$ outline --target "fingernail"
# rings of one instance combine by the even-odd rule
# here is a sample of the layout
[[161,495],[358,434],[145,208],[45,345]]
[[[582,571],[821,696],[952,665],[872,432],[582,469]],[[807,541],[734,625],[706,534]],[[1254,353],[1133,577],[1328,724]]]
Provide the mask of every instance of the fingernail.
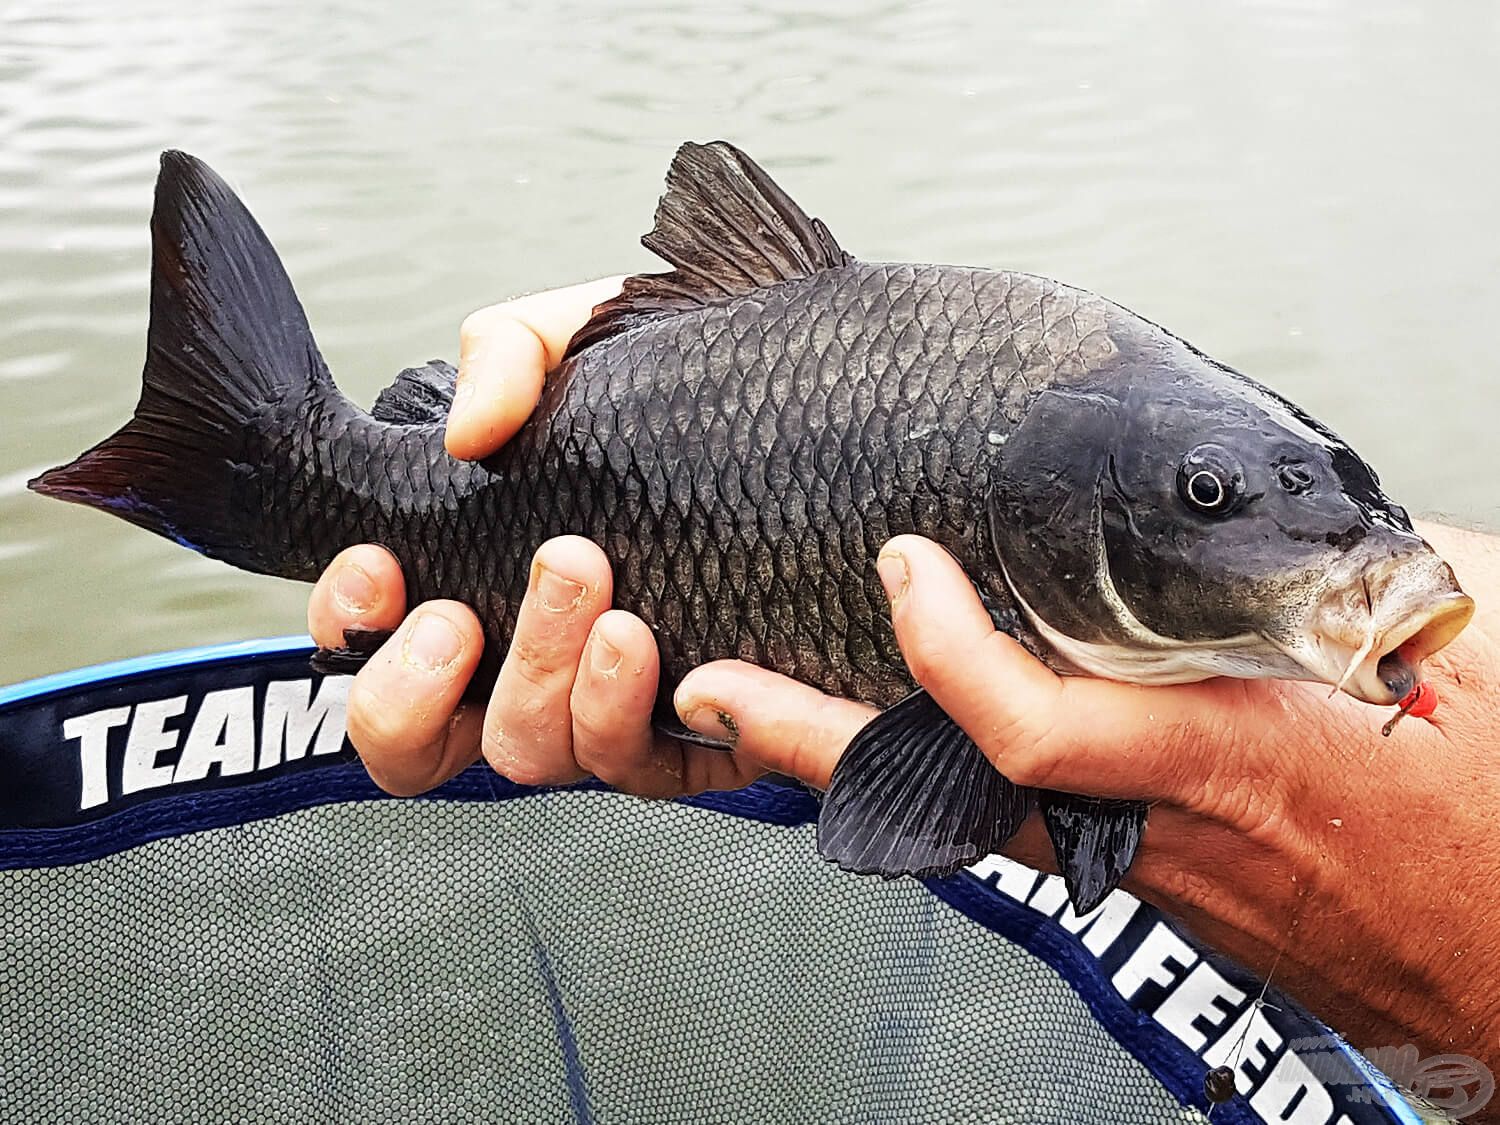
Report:
[[347,612],[361,614],[372,608],[378,600],[379,592],[375,583],[363,569],[352,563],[345,563],[334,576],[333,591],[336,602]]
[[909,572],[907,563],[903,555],[896,551],[885,551],[877,559],[877,571],[889,599],[893,603],[899,600],[906,592],[909,582]]
[[681,717],[684,723],[690,729],[705,736],[731,743],[738,741],[739,733],[737,722],[729,713],[709,704],[696,706]]
[[583,584],[568,579],[552,571],[540,563],[535,563],[533,569],[532,586],[537,595],[538,604],[544,609],[557,613],[567,612],[577,608],[585,596],[586,588]]
[[595,674],[610,678],[617,677],[623,658],[621,652],[599,633],[595,632],[590,642],[590,662],[592,670]]
[[403,662],[409,666],[426,671],[440,671],[453,663],[463,651],[463,638],[453,624],[440,614],[431,612],[420,614],[409,630],[403,650]]

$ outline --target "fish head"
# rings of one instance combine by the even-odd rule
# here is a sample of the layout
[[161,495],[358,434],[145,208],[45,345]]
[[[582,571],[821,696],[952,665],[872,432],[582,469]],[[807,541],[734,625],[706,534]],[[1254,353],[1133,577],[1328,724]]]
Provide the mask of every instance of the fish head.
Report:
[[1397,703],[1416,686],[1422,661],[1451,641],[1471,619],[1473,606],[1448,565],[1415,530],[1406,510],[1386,497],[1373,470],[1340,438],[1287,401],[1236,373],[1202,361],[1184,373],[1044,390],[1004,445],[990,500],[991,531],[1007,590],[1044,641],[1069,664],[1084,672],[1139,683],[1189,682],[1219,675],[1320,681],[1374,704]]

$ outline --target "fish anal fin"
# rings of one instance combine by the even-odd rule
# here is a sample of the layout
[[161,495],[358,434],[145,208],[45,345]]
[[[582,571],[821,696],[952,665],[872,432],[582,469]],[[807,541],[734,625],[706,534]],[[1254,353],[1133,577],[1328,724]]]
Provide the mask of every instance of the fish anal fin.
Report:
[[948,875],[996,851],[1017,831],[1032,807],[1032,792],[1016,786],[999,773],[962,729],[923,691],[918,691],[877,716],[857,734],[835,768],[817,824],[819,853],[846,870],[892,878],[904,875],[927,877]]
[[1050,791],[1041,796],[1043,819],[1073,907],[1080,916],[1095,910],[1118,885],[1131,866],[1144,831],[1148,806],[1142,802],[1087,797]]
[[323,675],[340,675],[357,673],[393,634],[394,630],[378,629],[356,626],[345,628],[343,633],[344,645],[336,648],[318,648],[308,660],[313,671]]
[[597,307],[591,320],[572,338],[567,355],[650,321],[853,262],[820,220],[808,216],[753,160],[727,141],[703,143],[686,143],[679,148],[667,173],[667,190],[658,204],[653,228],[641,243],[675,268],[670,273],[639,275],[627,279],[619,296]]
[[391,385],[380,392],[370,412],[372,418],[384,422],[401,425],[421,425],[445,420],[453,401],[457,369],[443,360],[431,360],[427,364],[403,370]]

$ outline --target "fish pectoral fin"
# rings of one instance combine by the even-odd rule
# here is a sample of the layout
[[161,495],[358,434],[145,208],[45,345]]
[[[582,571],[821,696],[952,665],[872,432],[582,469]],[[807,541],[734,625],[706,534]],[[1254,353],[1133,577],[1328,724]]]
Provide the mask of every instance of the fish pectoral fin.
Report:
[[845,870],[891,878],[906,875],[925,877],[948,875],[998,850],[1017,831],[1032,807],[1032,791],[1018,787],[1000,774],[967,735],[926,692],[919,690],[874,718],[855,737],[836,766],[818,820],[818,851]]
[[699,733],[686,726],[669,705],[658,706],[653,716],[653,726],[657,733],[670,738],[696,746],[727,752],[734,749],[733,743]]
[[343,675],[357,673],[395,631],[354,626],[343,630],[344,646],[333,648],[318,648],[308,660],[313,671],[323,675]]
[[1044,822],[1074,910],[1080,915],[1093,911],[1115,889],[1132,864],[1145,827],[1148,806],[1142,802],[1096,798],[1049,791],[1043,793],[1040,800]]
[[380,392],[369,414],[376,420],[393,424],[416,425],[445,421],[454,397],[457,369],[445,361],[432,359],[427,364],[403,370],[391,385]]
[[716,141],[705,144],[685,143],[679,148],[667,173],[667,189],[657,207],[653,229],[642,238],[642,244],[675,267],[671,273],[630,276],[619,296],[599,306],[591,320],[571,339],[566,355],[571,356],[591,345],[653,320],[852,263],[820,219],[809,217],[752,159],[728,142]]

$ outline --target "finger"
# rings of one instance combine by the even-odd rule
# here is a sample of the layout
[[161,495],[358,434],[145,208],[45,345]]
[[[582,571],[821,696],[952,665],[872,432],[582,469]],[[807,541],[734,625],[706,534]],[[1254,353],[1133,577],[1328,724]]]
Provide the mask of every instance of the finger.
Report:
[[348,735],[373,779],[386,791],[403,796],[423,792],[441,784],[477,759],[482,718],[476,706],[459,707],[460,698],[480,658],[484,638],[472,611],[457,602],[435,601],[420,605],[373,656],[351,683],[347,706]]
[[[694,729],[714,737],[734,737],[719,715],[728,715],[737,739],[734,757],[744,759],[740,769],[757,768],[793,776],[820,789],[826,788],[839,757],[852,739],[878,712],[873,707],[821,693],[809,686],[749,664],[723,660],[694,670],[681,682],[674,701],[680,716]],[[1040,870],[1056,872],[1054,851],[1039,817],[1032,816],[1004,849],[1005,854]]]
[[853,736],[877,713],[869,706],[825,694],[805,684],[755,666],[736,661],[719,661],[698,668],[685,677],[675,693],[674,704],[683,723],[701,734],[732,740],[740,769],[755,768],[789,775],[818,788],[826,788],[837,760]]
[[319,578],[308,602],[308,626],[315,643],[324,649],[344,646],[344,630],[356,627],[386,630],[397,628],[405,613],[405,585],[400,566],[392,555],[382,547],[367,544],[348,548],[338,554]]
[[1212,764],[1211,746],[1230,741],[1227,731],[1214,726],[1233,723],[1236,688],[1221,683],[1144,688],[1084,677],[1059,677],[993,624],[969,580],[952,556],[935,543],[915,536],[899,536],[885,546],[877,566],[889,597],[900,648],[914,677],[969,734],[1003,773],[1018,784],[1107,797],[1186,800],[1200,793]]
[[459,371],[445,436],[447,452],[461,459],[477,459],[493,453],[508,441],[532,413],[539,399],[546,374],[561,362],[570,339],[592,314],[594,307],[619,294],[623,277],[610,277],[561,289],[530,295],[478,310],[465,319],[461,328]]
[[574,754],[579,765],[616,789],[647,797],[664,798],[745,787],[766,772],[755,762],[726,751],[691,745],[659,734],[652,723],[658,684],[659,660],[654,636],[642,620],[622,611],[611,610],[596,621],[573,691]]
[[654,636],[642,620],[622,610],[609,610],[594,621],[570,696],[573,755],[578,766],[614,787],[641,795],[670,796],[679,791],[681,778],[660,770],[652,715],[659,674],[659,659]]
[[654,636],[642,620],[624,611],[610,610],[594,622],[571,694],[573,755],[579,767],[617,789],[642,796],[669,797],[683,793],[682,754],[659,742],[651,721],[659,676],[659,659]]
[[529,586],[519,610],[513,637],[487,710],[482,749],[488,764],[514,782],[530,785],[564,784],[584,776],[573,756],[571,694],[591,627],[611,603],[612,575],[602,551],[588,540],[565,535],[542,544],[533,561]]

